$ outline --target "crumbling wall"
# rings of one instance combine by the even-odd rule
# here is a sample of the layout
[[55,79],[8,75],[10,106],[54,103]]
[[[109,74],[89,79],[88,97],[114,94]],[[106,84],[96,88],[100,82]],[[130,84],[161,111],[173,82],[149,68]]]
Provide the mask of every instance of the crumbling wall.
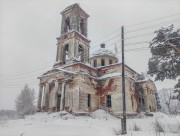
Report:
[[78,112],[79,110],[79,79],[78,75],[74,77],[73,81],[69,83],[66,85],[65,96],[65,109],[70,112]]
[[[106,67],[102,67],[98,69],[99,75],[102,76],[106,74],[115,73],[120,73],[121,75],[122,71],[122,66],[119,62],[118,64],[111,65]],[[126,66],[125,68],[125,74],[127,77],[134,78],[135,72],[134,72],[128,68]]]
[[[79,94],[79,103],[80,111],[84,111],[88,112],[97,110],[99,106],[99,98],[96,94],[97,90],[96,91],[95,87],[97,84],[95,80],[85,75],[80,75],[82,76],[79,76],[80,89]],[[90,94],[90,107],[88,107],[88,94]]]
[[[121,88],[122,90],[121,83],[121,77],[111,77],[113,78],[108,78],[100,81],[98,82],[98,86],[96,87],[97,91],[97,95],[101,96],[100,97],[100,107],[104,108],[104,109],[108,110],[113,113],[122,113],[122,93]],[[136,112],[137,104],[136,99],[134,97],[135,91],[136,90],[131,88],[131,81],[129,81],[126,77],[126,82],[125,80],[126,86],[125,85],[126,92],[125,90],[126,96],[126,105],[127,113],[131,114]],[[112,107],[108,108],[107,107],[107,95],[111,95],[111,101]],[[131,96],[133,96],[133,104],[132,106]]]

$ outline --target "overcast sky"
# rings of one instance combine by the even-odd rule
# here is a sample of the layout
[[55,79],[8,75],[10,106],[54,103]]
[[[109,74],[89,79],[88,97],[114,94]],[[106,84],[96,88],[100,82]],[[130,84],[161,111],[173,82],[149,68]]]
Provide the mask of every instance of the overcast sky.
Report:
[[[80,5],[90,16],[88,20],[88,37],[91,41],[91,53],[99,48],[99,43],[105,43],[108,49],[113,49],[115,43],[120,48],[120,36],[116,36],[121,33],[120,29],[123,24],[125,27],[125,43],[147,42],[151,41],[154,35],[153,32],[161,27],[166,27],[173,23],[176,27],[180,27],[180,13],[180,7],[179,9],[180,0],[100,0],[88,0],[90,1],[82,0],[80,1],[72,0],[0,0],[0,109],[14,109],[15,107],[14,101],[18,94],[19,94],[25,83],[29,83],[30,87],[35,88],[37,97],[38,91],[38,83],[37,76],[50,69],[55,61],[56,53],[56,39],[60,34],[61,20],[61,16],[60,12],[68,6],[75,3],[79,3]],[[139,73],[148,71],[148,60],[151,56],[150,51],[146,49],[142,50],[130,51],[125,52],[125,63]],[[155,82],[158,90],[164,87],[173,87],[176,81],[167,80],[163,82]],[[148,43],[144,43],[142,44],[138,44],[125,47],[125,50],[137,48],[148,47]],[[155,19],[160,17],[161,19],[156,20],[145,23],[140,23]],[[139,25],[133,25],[139,23]],[[143,29],[149,27],[151,28]]]

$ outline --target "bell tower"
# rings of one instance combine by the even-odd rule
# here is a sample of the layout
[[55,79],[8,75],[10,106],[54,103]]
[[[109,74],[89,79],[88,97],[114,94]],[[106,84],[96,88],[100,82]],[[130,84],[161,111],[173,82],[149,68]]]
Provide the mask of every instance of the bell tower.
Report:
[[72,5],[71,5],[64,9],[61,13],[62,17],[61,30],[61,34],[57,39],[57,49],[56,62],[54,65],[54,67],[56,67],[73,62],[74,61],[89,62],[89,45],[90,41],[87,37],[87,22],[89,15],[79,6],[80,5],[76,3]]

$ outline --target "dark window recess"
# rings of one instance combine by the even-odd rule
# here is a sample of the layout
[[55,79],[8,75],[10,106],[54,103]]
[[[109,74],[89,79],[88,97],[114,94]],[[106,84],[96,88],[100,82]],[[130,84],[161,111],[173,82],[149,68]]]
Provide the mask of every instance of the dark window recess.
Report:
[[67,54],[68,56],[69,47],[68,43],[64,48],[66,56]]
[[68,32],[70,29],[70,18],[68,16],[65,21],[65,23],[64,32]]
[[134,104],[133,97],[131,94],[131,98],[132,106],[134,109]]
[[142,104],[145,105],[144,98],[142,100]]
[[92,95],[88,94],[88,99],[87,103],[88,107],[91,107],[91,96]]
[[83,17],[80,21],[80,33],[84,35],[85,34],[84,31],[85,33],[84,29],[85,25]]
[[112,64],[112,60],[109,60],[109,64]]
[[107,95],[107,107],[111,107],[112,106],[111,103],[111,95]]
[[105,60],[103,59],[101,59],[101,66],[105,66]]
[[94,67],[97,67],[97,60],[94,60]]
[[80,44],[78,50],[79,55],[77,56],[81,59],[79,60],[82,61],[84,60],[83,56],[84,52],[83,48]]
[[63,64],[67,63],[66,62],[66,60],[69,56],[68,55],[69,49],[69,45],[67,45],[69,44],[65,45],[64,49],[63,58]]

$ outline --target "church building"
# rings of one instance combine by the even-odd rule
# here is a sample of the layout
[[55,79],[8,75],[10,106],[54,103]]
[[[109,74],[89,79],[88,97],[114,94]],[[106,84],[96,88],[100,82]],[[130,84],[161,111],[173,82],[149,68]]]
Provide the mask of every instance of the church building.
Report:
[[[61,13],[62,17],[61,28],[61,35],[57,39],[57,48],[56,61],[53,66],[52,69],[46,72],[42,75],[37,78],[40,79],[38,100],[37,107],[37,112],[53,112],[65,110],[72,113],[85,113],[92,112],[98,109],[103,109],[107,111],[116,116],[122,114],[122,101],[121,72],[122,66],[117,57],[111,50],[106,49],[105,44],[101,44],[98,50],[96,51],[90,56],[90,41],[87,36],[88,34],[88,19],[89,15],[77,4],[73,4],[64,9]],[[136,114],[142,111],[145,112],[153,112],[157,110],[155,92],[156,94],[156,88],[153,82],[149,79],[141,79],[139,74],[135,71],[126,65],[125,68],[125,83],[126,105],[127,114],[131,115]]]

